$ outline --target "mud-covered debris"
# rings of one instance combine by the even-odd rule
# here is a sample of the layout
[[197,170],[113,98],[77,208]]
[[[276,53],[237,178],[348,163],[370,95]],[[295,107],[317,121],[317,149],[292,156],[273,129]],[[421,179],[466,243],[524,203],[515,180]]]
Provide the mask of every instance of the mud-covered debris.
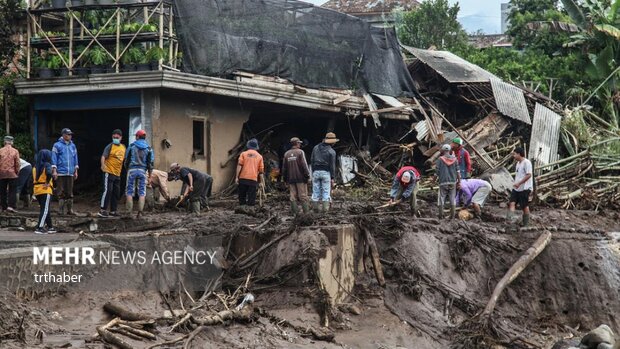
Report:
[[602,343],[609,344],[611,348],[615,343],[614,333],[608,325],[603,324],[588,333],[582,338],[581,342],[581,346],[586,349],[600,349],[599,345]]

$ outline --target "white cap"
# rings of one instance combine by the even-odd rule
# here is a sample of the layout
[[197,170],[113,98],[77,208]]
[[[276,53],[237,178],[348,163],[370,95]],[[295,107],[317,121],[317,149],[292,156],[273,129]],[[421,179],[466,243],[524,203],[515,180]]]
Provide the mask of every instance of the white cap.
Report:
[[448,144],[443,144],[441,148],[442,151],[449,151],[451,150],[451,146]]
[[401,178],[401,181],[405,183],[409,183],[411,180],[411,172],[407,171],[408,172],[404,172]]

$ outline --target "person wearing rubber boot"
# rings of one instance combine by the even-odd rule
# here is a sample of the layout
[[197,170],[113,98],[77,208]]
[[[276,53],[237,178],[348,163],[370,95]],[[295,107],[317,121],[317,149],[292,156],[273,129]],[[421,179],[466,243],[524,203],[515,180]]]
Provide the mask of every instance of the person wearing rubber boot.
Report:
[[32,198],[33,181],[32,170],[32,165],[25,160],[20,158],[20,168],[18,176],[18,180],[16,194],[16,200],[19,207],[19,202],[22,201],[24,209],[30,207],[30,202]]
[[443,219],[444,207],[447,200],[450,204],[450,219],[454,219],[456,208],[455,198],[456,194],[456,188],[459,184],[459,177],[458,164],[454,155],[451,154],[451,148],[449,144],[444,144],[441,148],[441,155],[436,162],[436,168],[439,186],[438,201],[438,215],[439,219]]
[[53,226],[50,209],[52,193],[53,193],[52,172],[52,151],[45,149],[41,149],[38,154],[36,161],[35,168],[31,170],[31,175],[33,178],[33,190],[40,207],[40,212],[35,234],[48,234],[57,233]]
[[242,207],[246,205],[251,207],[255,206],[258,186],[263,179],[264,167],[263,156],[258,152],[259,146],[257,139],[250,139],[246,144],[247,150],[240,154],[236,170],[236,184],[238,184],[238,193],[239,203]]
[[336,153],[331,146],[339,141],[334,132],[328,132],[324,138],[323,142],[315,146],[312,152],[311,158],[312,176],[312,202],[318,212],[328,212],[331,199],[331,189],[333,185],[336,172]]
[[210,175],[188,167],[182,167],[176,163],[171,164],[170,172],[175,175],[168,177],[174,180],[178,180],[179,179],[183,181],[182,197],[181,200],[188,200],[190,204],[190,211],[195,214],[199,214],[201,211],[201,207],[208,208],[208,197],[210,196],[213,179]]
[[459,174],[461,179],[466,179],[471,178],[472,169],[472,165],[470,153],[464,148],[464,144],[462,139],[457,137],[452,140],[451,149],[456,158],[458,165]]
[[[104,188],[100,204],[100,211],[98,214],[99,217],[105,218],[118,215],[117,211],[118,201],[120,197],[120,178],[126,151],[126,147],[121,143],[122,139],[122,132],[119,128],[112,132],[112,142],[107,145],[104,150],[100,160],[101,164],[101,169],[103,173],[103,182]],[[110,211],[108,213],[108,207]]]
[[481,218],[481,208],[483,207],[486,200],[492,189],[491,183],[481,179],[466,179],[460,181],[459,191],[457,196],[461,201],[465,207],[473,206],[474,212],[474,216],[477,218]]
[[147,191],[146,204],[149,209],[153,209],[155,207],[155,203],[159,201],[161,195],[166,201],[170,201],[170,196],[167,184],[168,181],[174,179],[169,179],[168,172],[163,171],[155,169],[153,169],[150,178],[150,180],[147,186]]
[[393,181],[390,194],[390,204],[395,205],[403,201],[409,201],[412,214],[415,216],[417,209],[417,198],[418,186],[417,184],[420,178],[420,173],[414,166],[404,166],[396,174]]
[[141,217],[144,209],[146,194],[146,187],[152,171],[154,160],[154,154],[152,149],[146,141],[146,132],[143,130],[138,130],[135,135],[136,139],[129,147],[126,152],[125,161],[125,166],[128,170],[127,176],[126,195],[126,208],[130,216],[133,209],[133,197],[136,189],[139,197],[137,218]]
[[78,174],[79,166],[77,149],[72,139],[73,133],[68,127],[61,130],[61,136],[52,148],[52,161],[53,177],[57,186],[59,202],[59,214],[64,215],[66,213],[71,215],[75,214],[73,210],[73,193],[74,181],[78,179]]
[[296,216],[299,212],[299,203],[304,213],[309,213],[308,183],[310,177],[310,173],[304,152],[301,148],[302,142],[299,137],[293,137],[290,141],[291,145],[291,149],[284,154],[282,170],[282,176],[284,180],[288,185],[290,194],[291,213]]
[[529,196],[533,188],[533,170],[531,162],[525,157],[525,150],[521,147],[516,147],[513,153],[513,158],[517,161],[516,168],[516,173],[512,190],[509,202],[508,220],[510,224],[518,218],[514,217],[516,204],[519,204],[519,206],[523,212],[522,222],[521,225],[525,227],[529,225],[530,214],[529,203]]

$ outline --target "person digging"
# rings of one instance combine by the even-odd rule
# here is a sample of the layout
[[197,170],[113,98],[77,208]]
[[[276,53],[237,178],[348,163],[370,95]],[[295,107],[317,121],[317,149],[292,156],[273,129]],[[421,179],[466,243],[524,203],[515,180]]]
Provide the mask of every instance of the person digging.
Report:
[[299,208],[298,203],[300,204],[304,213],[308,213],[310,211],[309,206],[308,189],[307,184],[310,178],[310,173],[304,152],[301,148],[302,142],[298,137],[293,137],[290,141],[291,145],[291,149],[284,154],[284,159],[282,169],[282,176],[284,180],[288,185],[290,194],[290,199],[291,211],[293,215],[299,214]]
[[460,181],[459,192],[457,196],[466,208],[472,205],[474,212],[474,217],[481,218],[481,208],[483,207],[486,200],[492,189],[492,187],[490,183],[484,180],[478,179],[466,179]]
[[403,166],[397,173],[394,178],[391,189],[389,206],[393,206],[396,205],[403,201],[409,201],[412,214],[415,216],[417,211],[417,197],[418,187],[417,183],[420,178],[420,173],[414,166]]
[[188,199],[191,213],[200,214],[201,210],[201,206],[208,208],[208,197],[210,194],[213,180],[211,176],[194,169],[182,167],[177,163],[173,163],[170,168],[171,175],[168,177],[174,180],[179,180],[183,181],[182,195],[177,205]]

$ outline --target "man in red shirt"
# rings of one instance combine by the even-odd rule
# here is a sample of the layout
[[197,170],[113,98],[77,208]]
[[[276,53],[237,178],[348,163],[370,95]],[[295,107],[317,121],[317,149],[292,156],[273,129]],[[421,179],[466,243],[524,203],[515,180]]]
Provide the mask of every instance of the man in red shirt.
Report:
[[264,172],[263,156],[258,151],[259,147],[257,139],[252,139],[247,142],[246,146],[249,149],[240,154],[236,171],[236,183],[238,184],[239,204],[242,205],[254,206],[256,201],[257,187],[260,182]]
[[466,179],[471,178],[472,166],[470,154],[463,146],[463,140],[460,138],[454,138],[451,145],[452,150],[456,158],[458,166],[459,173],[461,179]]
[[404,200],[410,201],[411,210],[413,215],[415,215],[417,210],[417,194],[418,188],[417,183],[420,178],[420,173],[414,166],[404,166],[399,170],[394,178],[390,194],[390,203],[396,204]]

